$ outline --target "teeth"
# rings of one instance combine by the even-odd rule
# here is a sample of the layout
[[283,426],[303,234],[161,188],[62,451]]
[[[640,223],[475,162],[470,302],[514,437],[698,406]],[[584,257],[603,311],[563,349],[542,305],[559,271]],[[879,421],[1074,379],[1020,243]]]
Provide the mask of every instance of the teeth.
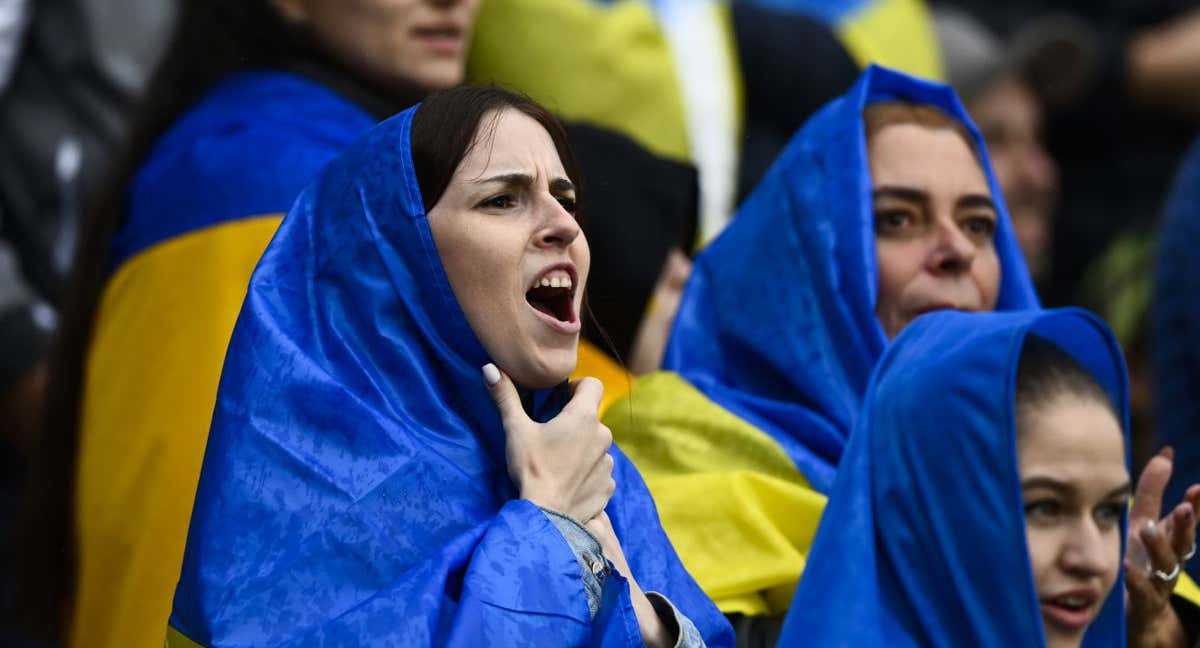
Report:
[[568,289],[572,287],[573,283],[569,276],[556,276],[552,277],[543,277],[534,282],[534,287],[555,288],[561,288]]

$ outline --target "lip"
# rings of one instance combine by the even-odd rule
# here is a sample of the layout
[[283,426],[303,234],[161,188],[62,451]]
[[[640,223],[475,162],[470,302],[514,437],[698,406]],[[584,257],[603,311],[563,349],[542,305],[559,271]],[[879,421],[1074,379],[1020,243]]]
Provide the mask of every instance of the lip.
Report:
[[934,304],[927,305],[914,310],[913,318],[932,312],[940,310],[950,310],[958,308],[954,304],[947,302],[942,302]]
[[417,26],[411,30],[411,34],[414,39],[438,54],[455,55],[462,51],[464,44],[464,29],[462,25],[451,21],[445,21]]
[[[1043,597],[1040,602],[1041,611],[1045,619],[1057,627],[1066,631],[1077,632],[1086,629],[1094,618],[1096,611],[1096,604],[1099,598],[1094,589],[1081,589],[1061,593],[1050,597]],[[1053,600],[1068,597],[1073,597],[1082,599],[1087,602],[1086,607],[1078,610],[1073,610],[1056,605]]]
[[571,313],[572,317],[570,321],[565,322],[540,311],[532,306],[524,297],[524,292],[521,297],[528,309],[550,328],[559,333],[570,335],[578,334],[581,330],[581,323],[576,306],[575,295],[579,288],[578,276],[574,264],[570,262],[562,262],[543,267],[538,271],[526,282],[526,286],[532,286],[533,281],[540,278],[550,272],[557,270],[565,271],[569,276],[572,283],[571,302]]

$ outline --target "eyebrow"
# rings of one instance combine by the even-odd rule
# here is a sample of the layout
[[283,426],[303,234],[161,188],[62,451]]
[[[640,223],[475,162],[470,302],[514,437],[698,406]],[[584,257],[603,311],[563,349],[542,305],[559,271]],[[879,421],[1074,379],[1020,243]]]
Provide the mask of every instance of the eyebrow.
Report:
[[[924,204],[929,202],[929,195],[924,191],[910,187],[885,185],[874,190],[872,195],[875,200],[882,198],[892,198],[912,202],[916,202]],[[955,204],[956,209],[973,208],[983,208],[998,212],[997,208],[991,197],[984,194],[967,194],[959,198]]]
[[[1035,477],[1023,481],[1021,485],[1023,490],[1035,488],[1043,488],[1066,494],[1073,494],[1076,489],[1070,484],[1048,477]],[[1110,491],[1103,499],[1113,499],[1119,497],[1127,497],[1132,491],[1132,483],[1127,480],[1124,484]]]
[[[534,176],[523,173],[508,173],[472,180],[472,184],[489,184],[496,183],[505,185],[525,188],[530,187],[534,184]],[[549,189],[553,192],[566,192],[575,190],[574,184],[568,179],[561,176],[552,180],[549,184]]]

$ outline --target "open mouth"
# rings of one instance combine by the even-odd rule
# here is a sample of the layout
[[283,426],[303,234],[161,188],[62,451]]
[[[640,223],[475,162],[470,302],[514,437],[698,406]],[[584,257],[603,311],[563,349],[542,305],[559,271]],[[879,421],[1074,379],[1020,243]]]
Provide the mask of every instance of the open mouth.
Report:
[[550,320],[558,323],[564,327],[572,327],[577,324],[578,318],[575,309],[575,299],[576,281],[569,267],[556,266],[548,270],[538,277],[527,291],[525,297],[530,306]]
[[1057,625],[1065,629],[1078,630],[1085,628],[1090,623],[1097,598],[1094,594],[1083,592],[1042,599],[1042,609],[1045,616]]

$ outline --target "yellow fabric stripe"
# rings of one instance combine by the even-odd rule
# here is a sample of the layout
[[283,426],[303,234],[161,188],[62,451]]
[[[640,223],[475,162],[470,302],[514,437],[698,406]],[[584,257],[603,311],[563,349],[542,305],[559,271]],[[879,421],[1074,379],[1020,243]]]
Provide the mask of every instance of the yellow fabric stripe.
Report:
[[945,74],[930,14],[923,0],[877,0],[868,4],[856,14],[843,22],[837,28],[838,36],[861,68],[876,63],[932,80],[944,80]]
[[604,394],[601,403],[600,410],[602,414],[615,401],[628,393],[634,379],[623,367],[598,348],[585,340],[581,339],[579,344],[577,366],[570,379],[575,380],[589,376],[599,379],[604,387]]
[[1200,589],[1192,578],[1186,573],[1182,573],[1174,589],[1174,594],[1183,598],[1195,605],[1200,606]]
[[86,370],[76,494],[79,547],[78,590],[71,635],[73,646],[93,648],[156,648],[161,645],[181,564],[194,496],[225,352],[252,271],[281,219],[276,215],[220,224],[155,245],[127,261],[110,280],[101,301]]
[[656,502],[663,526],[687,569],[723,612],[753,615],[781,615],[785,613],[805,562],[827,498],[811,488],[781,447],[772,438],[714,403],[675,373],[661,372],[638,378],[628,396],[613,404],[604,415],[604,422],[612,429],[616,442],[640,470]]
[[474,82],[494,81],[526,93],[563,117],[606,127],[626,134],[651,151],[676,160],[690,159],[683,96],[668,41],[648,3],[637,0],[620,0],[611,4],[582,0],[488,0],[480,5],[467,67],[467,79]]
[[205,648],[203,645],[193,641],[174,628],[168,625],[166,638],[162,648]]

